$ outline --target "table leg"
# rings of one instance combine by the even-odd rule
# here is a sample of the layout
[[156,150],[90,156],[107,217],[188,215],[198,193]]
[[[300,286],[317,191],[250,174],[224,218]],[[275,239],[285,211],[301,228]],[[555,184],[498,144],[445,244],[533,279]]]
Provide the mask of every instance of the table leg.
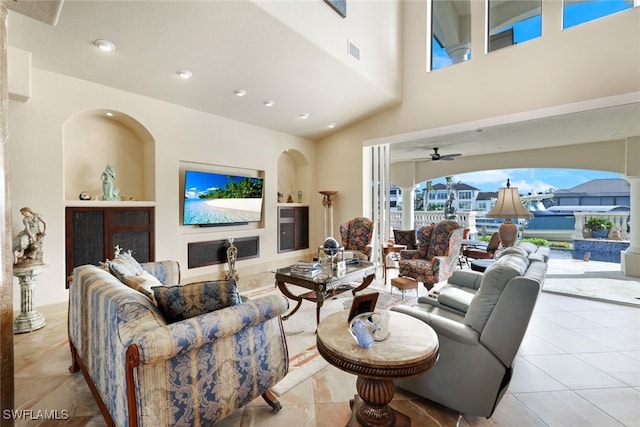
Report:
[[381,427],[398,426],[410,426],[411,422],[410,418],[392,409],[388,404],[392,400],[395,393],[395,387],[392,379],[381,379],[358,377],[356,384],[357,394],[351,403],[353,414],[348,426],[356,426],[360,425]]
[[316,299],[316,325],[317,327],[320,321],[320,312],[324,302],[324,287],[323,285],[322,290],[319,289],[315,291]]
[[288,289],[285,282],[280,281],[276,281],[276,285],[285,296],[290,299],[297,301],[297,305],[287,314],[281,317],[284,320],[286,320],[294,314],[300,307],[302,303],[303,298],[292,293]]
[[365,277],[362,282],[359,286],[352,290],[352,295],[354,295],[358,292],[368,287],[372,282],[375,277],[375,273]]

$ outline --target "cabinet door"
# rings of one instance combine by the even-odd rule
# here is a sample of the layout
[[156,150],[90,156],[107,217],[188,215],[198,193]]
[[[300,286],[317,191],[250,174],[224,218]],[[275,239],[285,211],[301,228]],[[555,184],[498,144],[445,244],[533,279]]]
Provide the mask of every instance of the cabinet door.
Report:
[[102,261],[113,258],[115,245],[126,251],[131,250],[134,257],[140,262],[154,261],[154,207],[67,207],[66,212],[65,226],[66,244],[66,269],[67,279],[72,274],[73,268],[86,264],[98,265]]
[[290,208],[278,207],[278,252],[284,252],[294,250],[296,249],[295,216],[295,209]]
[[104,231],[105,227],[105,212],[101,209],[71,208],[67,208],[66,213],[66,275],[70,276],[74,267],[86,264],[96,264],[101,261],[105,261],[105,235]]
[[278,252],[283,252],[295,250],[305,249],[309,247],[308,213],[308,207],[305,206],[301,207],[278,207]]
[[111,252],[111,258],[116,245],[126,251],[131,250],[133,256],[139,262],[148,262],[154,260],[154,243],[153,226],[154,222],[153,213],[153,208],[114,208],[109,210],[108,214],[109,222],[108,220],[107,239],[109,244],[107,249],[107,253]]
[[296,208],[295,215],[295,221],[296,249],[305,249],[309,247],[309,214],[308,207],[302,207]]

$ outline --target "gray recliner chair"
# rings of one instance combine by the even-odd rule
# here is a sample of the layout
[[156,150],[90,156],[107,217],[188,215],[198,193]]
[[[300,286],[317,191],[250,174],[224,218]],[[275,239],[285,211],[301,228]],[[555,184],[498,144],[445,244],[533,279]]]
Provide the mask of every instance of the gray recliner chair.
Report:
[[405,313],[422,320],[431,326],[438,335],[440,350],[439,360],[431,370],[420,376],[396,381],[396,386],[405,389],[464,414],[490,417],[508,387],[512,376],[514,360],[526,330],[546,274],[547,263],[541,260],[533,260],[515,253],[501,257],[485,271],[478,289],[464,314],[443,306],[421,303],[410,306],[394,306],[392,310]]

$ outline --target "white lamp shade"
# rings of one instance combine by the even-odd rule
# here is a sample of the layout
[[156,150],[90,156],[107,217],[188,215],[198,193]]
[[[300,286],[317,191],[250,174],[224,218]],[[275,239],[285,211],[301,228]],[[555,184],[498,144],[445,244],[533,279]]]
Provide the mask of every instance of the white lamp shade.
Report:
[[508,188],[499,188],[498,199],[495,205],[486,215],[486,217],[493,218],[503,218],[507,219],[520,218],[529,218],[533,216],[529,210],[522,204],[517,188],[506,187]]

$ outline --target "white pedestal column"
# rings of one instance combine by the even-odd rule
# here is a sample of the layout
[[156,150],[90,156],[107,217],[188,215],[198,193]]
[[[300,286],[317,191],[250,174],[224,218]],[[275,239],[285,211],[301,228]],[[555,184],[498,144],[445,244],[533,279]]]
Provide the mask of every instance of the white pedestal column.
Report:
[[19,283],[21,290],[21,312],[18,317],[14,320],[14,333],[19,333],[32,332],[45,326],[45,319],[43,314],[36,310],[36,287],[39,275],[49,267],[45,264],[39,264],[37,265],[31,265],[20,267],[14,267],[13,271],[13,275],[19,279]]
[[630,245],[626,250],[621,252],[621,271],[627,276],[636,277],[640,277],[640,176],[626,177],[630,185]]
[[402,230],[409,230],[414,229],[415,199],[415,192],[416,188],[414,185],[410,187],[401,187],[402,193]]
[[324,238],[333,237],[333,204],[332,197],[338,192],[331,190],[324,191],[319,191],[319,193],[323,195],[323,199],[322,204],[323,204],[324,224]]

